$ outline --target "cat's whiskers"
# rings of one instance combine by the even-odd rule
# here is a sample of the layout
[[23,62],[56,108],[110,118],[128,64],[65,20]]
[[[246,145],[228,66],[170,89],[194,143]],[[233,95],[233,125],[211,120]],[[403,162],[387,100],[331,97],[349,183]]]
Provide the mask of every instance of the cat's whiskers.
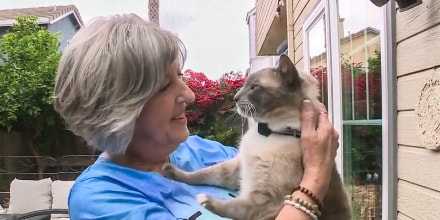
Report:
[[244,114],[248,117],[253,117],[253,116],[256,111],[256,109],[254,105],[248,100],[240,100],[239,103],[239,105],[244,107]]

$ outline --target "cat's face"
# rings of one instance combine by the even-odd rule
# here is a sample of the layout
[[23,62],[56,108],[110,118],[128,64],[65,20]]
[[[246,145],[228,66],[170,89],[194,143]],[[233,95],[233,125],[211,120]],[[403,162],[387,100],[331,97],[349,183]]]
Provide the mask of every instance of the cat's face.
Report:
[[281,55],[278,67],[274,68],[266,68],[252,74],[250,74],[243,86],[237,93],[234,98],[237,101],[236,106],[240,115],[247,118],[253,118],[257,121],[262,122],[268,122],[282,114],[284,114],[288,111],[294,111],[298,112],[301,101],[306,98],[311,99],[315,99],[318,97],[307,97],[311,94],[314,96],[319,93],[316,79],[307,74],[301,75],[289,58],[285,55]]

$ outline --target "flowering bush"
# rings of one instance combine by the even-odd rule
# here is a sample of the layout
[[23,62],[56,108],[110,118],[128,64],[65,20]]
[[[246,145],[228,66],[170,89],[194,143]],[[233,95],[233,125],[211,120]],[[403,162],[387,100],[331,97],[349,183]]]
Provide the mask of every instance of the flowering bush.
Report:
[[235,94],[242,86],[244,82],[244,76],[240,73],[232,72],[226,73],[218,80],[209,80],[204,73],[187,70],[184,73],[184,79],[189,87],[195,94],[195,101],[187,106],[187,110],[188,126],[191,134],[198,135],[210,139],[216,140],[224,144],[232,146],[236,146],[239,137],[241,133],[242,123],[241,117],[236,114],[233,98]]

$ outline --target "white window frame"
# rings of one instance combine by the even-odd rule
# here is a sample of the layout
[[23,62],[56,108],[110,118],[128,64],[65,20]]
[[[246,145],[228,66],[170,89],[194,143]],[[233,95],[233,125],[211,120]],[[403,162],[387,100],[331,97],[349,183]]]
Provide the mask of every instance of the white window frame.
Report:
[[[339,61],[338,50],[339,44],[332,44],[332,41],[330,37],[333,33],[326,34],[326,54],[327,60],[326,64],[327,66],[328,106],[329,116],[336,130],[342,135],[342,121],[341,115],[336,115],[334,109],[341,109],[341,96],[336,94],[343,94],[340,90],[341,86],[333,83],[334,81],[341,82],[340,74],[330,74],[328,73],[339,72],[339,65],[334,65],[332,64]],[[330,15],[338,13],[336,7],[325,0],[321,0],[315,7],[305,21],[303,27],[303,51],[304,69],[306,72],[310,72],[309,49],[308,33],[323,16],[325,20],[325,29],[332,31],[330,27],[333,22]],[[336,159],[336,165],[338,172],[342,174],[343,156],[342,148],[340,147],[337,152]],[[342,136],[340,134],[339,142],[342,147]],[[330,10],[336,10],[333,14]],[[333,75],[337,75],[335,79]],[[336,30],[336,37],[337,35],[337,28]]]
[[382,219],[397,219],[397,98],[396,51],[396,28],[395,5],[393,1],[389,1],[383,9],[384,22],[381,31],[382,35],[381,40],[381,72],[387,74],[383,74],[381,79],[382,85],[382,147],[383,145],[382,154]]

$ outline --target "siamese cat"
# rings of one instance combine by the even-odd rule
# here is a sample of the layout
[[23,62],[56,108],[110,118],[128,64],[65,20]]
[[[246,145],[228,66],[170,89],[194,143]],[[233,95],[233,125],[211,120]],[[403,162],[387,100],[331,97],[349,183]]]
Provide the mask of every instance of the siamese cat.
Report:
[[[194,172],[185,172],[170,164],[165,164],[163,168],[164,175],[169,178],[190,184],[204,184],[215,185],[231,189],[240,189],[240,196],[230,200],[221,200],[213,198],[206,194],[197,194],[197,200],[203,207],[220,216],[237,220],[274,220],[283,206],[285,196],[292,194],[293,188],[301,182],[303,175],[302,154],[300,146],[300,103],[305,99],[311,100],[312,104],[317,108],[319,94],[318,81],[309,74],[299,72],[289,58],[281,54],[277,68],[266,68],[249,75],[243,86],[234,97],[239,115],[256,121],[243,136],[238,147],[239,153],[235,158]],[[343,184],[335,166],[332,172],[332,176],[328,191],[323,201],[322,216],[318,219],[327,220],[351,220],[351,210]]]

